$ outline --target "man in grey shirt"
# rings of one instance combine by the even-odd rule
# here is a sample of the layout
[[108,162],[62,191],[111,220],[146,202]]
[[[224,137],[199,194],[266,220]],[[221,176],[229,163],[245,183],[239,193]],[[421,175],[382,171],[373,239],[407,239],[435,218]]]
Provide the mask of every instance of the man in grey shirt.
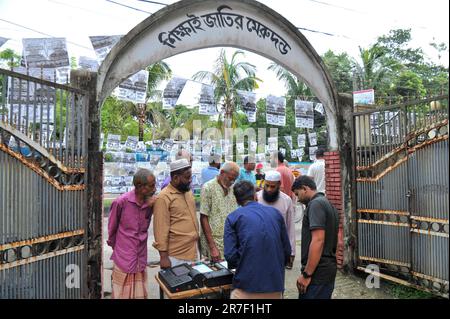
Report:
[[301,176],[294,181],[292,189],[300,202],[306,205],[302,226],[301,250],[302,258],[301,256],[302,271],[297,281],[297,287],[299,291],[299,299],[330,299],[332,295],[337,269],[336,255],[338,228],[338,215],[337,211],[323,194],[317,191],[315,182],[309,176]]

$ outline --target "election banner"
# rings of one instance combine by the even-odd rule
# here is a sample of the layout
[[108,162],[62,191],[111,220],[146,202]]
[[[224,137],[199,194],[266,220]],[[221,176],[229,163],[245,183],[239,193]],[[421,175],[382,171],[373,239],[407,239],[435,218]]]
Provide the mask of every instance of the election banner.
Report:
[[241,90],[237,90],[237,92],[241,107],[243,111],[246,115],[248,119],[249,122],[252,123],[256,122],[256,94],[252,92],[243,91]]
[[317,134],[315,133],[309,133],[309,142],[310,146],[316,146],[317,144]]
[[286,142],[291,150],[293,149],[293,147],[292,136],[284,136],[284,137],[286,141]]
[[66,44],[66,38],[22,38],[23,50],[23,55],[26,67],[31,68],[53,69],[56,74],[56,81],[59,83],[69,83],[69,78],[70,62]]
[[173,77],[167,84],[163,92],[163,109],[173,109],[177,103],[178,100],[186,84],[187,80],[187,79],[180,78],[178,77]]
[[306,135],[304,134],[298,134],[297,139],[297,144],[299,148],[307,146],[306,145]]
[[207,85],[203,84],[201,90],[199,101],[199,114],[204,115],[215,115],[218,113],[217,109],[217,105],[215,100],[214,91],[214,87],[210,85]]
[[311,128],[311,130],[314,126],[314,121],[313,102],[299,100],[295,100],[295,119],[296,127],[299,128]]
[[125,101],[129,101],[137,103],[145,103],[146,101],[147,88],[148,82],[149,72],[145,70],[142,70],[133,75],[120,84],[115,91],[117,98]]
[[283,97],[279,97],[268,95],[266,101],[266,120],[267,124],[279,126],[286,126],[286,99]]
[[99,62],[99,65],[105,59],[107,55],[117,42],[121,39],[122,35],[115,35],[111,36],[89,36],[92,45]]
[[97,72],[99,67],[99,64],[97,60],[89,57],[84,56],[80,56],[78,60],[78,67],[82,69],[88,70],[92,72]]

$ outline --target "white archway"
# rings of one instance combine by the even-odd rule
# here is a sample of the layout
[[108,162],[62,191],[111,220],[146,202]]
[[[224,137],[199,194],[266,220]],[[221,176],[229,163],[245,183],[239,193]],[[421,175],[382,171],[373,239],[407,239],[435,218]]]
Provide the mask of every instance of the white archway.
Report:
[[199,49],[214,47],[234,47],[244,49],[261,55],[281,65],[301,79],[307,84],[326,108],[330,150],[338,150],[340,143],[337,132],[338,106],[338,96],[332,80],[319,56],[306,39],[294,25],[273,10],[262,4],[253,0],[182,0],[157,12],[136,26],[116,44],[99,69],[97,81],[97,100],[100,105],[117,85],[133,74],[156,62],[181,53]]

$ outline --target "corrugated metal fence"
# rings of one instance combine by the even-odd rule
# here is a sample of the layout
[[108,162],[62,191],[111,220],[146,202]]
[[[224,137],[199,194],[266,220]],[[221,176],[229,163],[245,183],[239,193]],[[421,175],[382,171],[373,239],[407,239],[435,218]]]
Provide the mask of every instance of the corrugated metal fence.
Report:
[[82,91],[66,86],[6,70],[0,69],[0,255],[0,298],[81,298],[85,295],[86,287],[85,227],[86,221],[86,173],[85,165],[87,160],[86,129],[86,116],[87,95]]
[[356,210],[358,235],[358,269],[365,270],[368,264],[378,264],[382,277],[448,297],[449,281],[449,228],[448,185],[449,168],[448,153],[448,95],[405,103],[400,105],[373,109],[357,109],[354,115],[354,157],[356,164]]

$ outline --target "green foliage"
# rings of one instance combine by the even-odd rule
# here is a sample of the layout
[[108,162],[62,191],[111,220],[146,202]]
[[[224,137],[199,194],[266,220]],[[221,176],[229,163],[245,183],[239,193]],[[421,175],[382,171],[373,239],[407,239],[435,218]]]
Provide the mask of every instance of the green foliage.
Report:
[[335,83],[338,92],[345,93],[351,93],[353,90],[353,71],[354,63],[353,59],[349,57],[347,53],[336,54],[329,50],[322,56],[322,58],[329,71],[331,76]]
[[425,96],[426,91],[422,82],[421,78],[417,74],[410,70],[404,70],[396,79],[394,89],[396,93],[402,96],[419,98]]
[[[230,61],[227,59],[225,50],[221,50],[220,54],[216,62],[213,72],[207,71],[200,71],[193,75],[193,79],[201,81],[206,80],[215,86],[215,96],[217,103],[222,101],[225,111],[225,122],[232,121],[231,126],[236,127],[235,111],[239,110],[240,101],[236,90],[252,91],[258,87],[258,83],[263,81],[256,77],[256,70],[255,66],[247,62],[238,62],[239,56],[244,56],[244,52],[240,51],[235,51],[232,56]],[[230,123],[226,123],[226,127],[230,127]]]
[[105,162],[113,162],[113,155],[109,153],[106,153],[104,156]]
[[393,283],[387,283],[387,289],[392,296],[399,299],[432,299],[436,298],[436,296],[430,293],[413,288]]
[[77,69],[78,65],[76,57],[71,57],[70,60],[70,68],[73,69]]
[[20,55],[10,48],[0,51],[0,59],[1,65],[5,65],[9,68],[11,68],[16,67],[20,65],[21,55]]

